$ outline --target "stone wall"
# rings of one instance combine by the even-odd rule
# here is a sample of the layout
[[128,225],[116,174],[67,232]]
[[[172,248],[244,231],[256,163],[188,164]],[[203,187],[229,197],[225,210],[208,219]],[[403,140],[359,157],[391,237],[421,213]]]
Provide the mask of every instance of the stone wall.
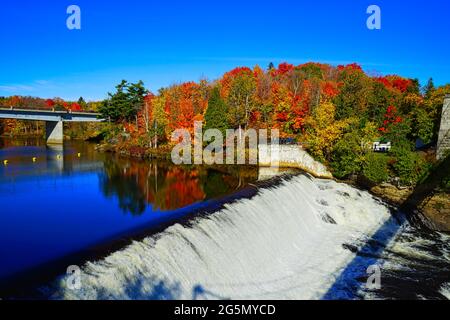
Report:
[[450,149],[450,94],[445,97],[442,113],[441,123],[440,127],[438,143],[437,148],[437,160],[441,160]]
[[295,145],[285,145],[275,146],[260,144],[258,149],[259,157],[259,165],[262,167],[270,167],[291,168],[295,168],[300,169],[320,178],[332,178],[332,175],[323,164],[313,159],[301,146]]

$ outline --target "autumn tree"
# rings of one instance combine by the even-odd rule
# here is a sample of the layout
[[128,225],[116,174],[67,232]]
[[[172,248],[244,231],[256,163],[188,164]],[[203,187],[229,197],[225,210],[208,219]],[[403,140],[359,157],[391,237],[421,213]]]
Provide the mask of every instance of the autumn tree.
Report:
[[166,108],[165,108],[168,118],[168,126],[171,131],[182,128],[187,129],[193,134],[194,122],[203,120],[203,115],[207,105],[207,96],[204,91],[204,87],[194,82],[188,82],[178,85],[174,85],[161,91],[161,94],[165,97]]
[[255,106],[252,120],[258,123],[251,123],[256,127],[262,127],[269,128],[272,124],[272,115],[274,110],[274,106],[272,92],[272,87],[273,79],[269,72],[265,72],[260,67],[255,67],[254,72],[256,79]]
[[311,116],[307,117],[305,124],[307,128],[304,138],[310,153],[321,161],[325,161],[330,158],[330,155],[335,143],[340,139],[349,123],[347,120],[335,120],[336,109],[332,102],[322,102]]
[[429,143],[432,141],[434,133],[434,127],[435,125],[432,117],[429,111],[426,107],[425,100],[421,95],[410,93],[405,96],[402,101],[403,108],[401,109],[406,110],[405,115],[406,118],[410,119],[411,127],[411,138],[417,139],[421,139],[425,143]]
[[382,82],[375,80],[370,84],[370,90],[367,96],[367,114],[360,114],[360,117],[365,116],[368,120],[377,122],[381,125],[387,107],[396,102],[394,93],[387,88]]
[[450,94],[450,84],[446,84],[448,85],[441,86],[433,90],[430,94],[429,98],[425,98],[425,106],[427,113],[434,125],[433,128],[433,141],[437,141],[438,134],[440,126],[442,111],[445,95]]
[[141,115],[143,121],[143,125],[145,129],[146,133],[149,133],[150,127],[150,122],[153,116],[152,114],[153,112],[152,104],[155,97],[152,93],[148,93],[144,98],[144,106],[142,110]]
[[82,108],[80,104],[75,102],[74,102],[70,104],[70,110],[73,111],[78,112],[82,110]]
[[248,68],[237,68],[224,75],[222,82],[222,93],[226,98],[227,104],[229,108],[228,119],[231,126],[235,128],[247,127],[249,123],[251,113],[255,105],[254,97],[256,90],[256,81],[252,70]]
[[334,100],[336,108],[336,113],[337,119],[344,119],[350,117],[356,113],[360,114],[366,112],[367,108],[367,92],[368,88],[367,83],[367,76],[364,74],[359,66],[352,64],[354,65],[342,66],[339,67],[341,73],[339,77],[340,84],[340,92]]
[[151,125],[149,131],[149,136],[153,139],[151,139],[153,147],[157,148],[159,143],[165,142],[167,140],[168,118],[166,111],[166,101],[164,96],[160,95],[152,99]]

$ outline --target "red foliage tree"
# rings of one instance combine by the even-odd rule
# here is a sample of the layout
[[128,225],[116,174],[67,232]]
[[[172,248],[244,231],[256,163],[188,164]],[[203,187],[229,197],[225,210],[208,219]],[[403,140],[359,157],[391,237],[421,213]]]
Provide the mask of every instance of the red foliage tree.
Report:
[[389,106],[384,117],[383,125],[379,129],[380,132],[385,133],[389,133],[392,128],[392,126],[394,126],[402,122],[403,120],[398,114],[398,109],[394,106]]
[[74,103],[71,104],[70,109],[72,111],[79,112],[77,111],[82,111],[82,109],[80,105],[80,104],[74,102]]
[[353,64],[343,65],[339,65],[338,68],[339,71],[345,71],[343,70],[352,71],[356,71],[363,72],[362,68],[359,64],[355,63],[351,63]]
[[52,108],[55,106],[55,102],[51,99],[47,99],[46,102],[46,106],[51,109]]
[[375,78],[375,81],[382,83],[385,87],[389,89],[393,89],[397,90],[401,93],[405,93],[413,84],[413,83],[410,79],[406,79],[398,76],[389,75],[391,76],[379,77]]

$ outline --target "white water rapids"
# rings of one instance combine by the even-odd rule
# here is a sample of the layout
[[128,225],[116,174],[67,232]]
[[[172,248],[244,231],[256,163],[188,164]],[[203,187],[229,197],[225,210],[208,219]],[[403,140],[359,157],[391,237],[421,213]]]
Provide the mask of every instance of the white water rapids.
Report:
[[[348,277],[362,276],[353,273],[351,266],[357,257],[356,253],[345,246],[351,244],[360,250],[383,227],[387,233],[396,233],[400,225],[390,221],[392,217],[389,208],[366,192],[329,180],[314,179],[304,174],[286,180],[276,186],[262,189],[253,198],[239,200],[214,213],[197,217],[188,225],[175,224],[157,235],[135,242],[99,261],[86,263],[82,268],[82,290],[72,290],[66,287],[66,277],[60,277],[50,298],[57,299],[316,299],[345,297],[337,286],[344,273]],[[448,294],[448,285],[441,288],[443,295]]]

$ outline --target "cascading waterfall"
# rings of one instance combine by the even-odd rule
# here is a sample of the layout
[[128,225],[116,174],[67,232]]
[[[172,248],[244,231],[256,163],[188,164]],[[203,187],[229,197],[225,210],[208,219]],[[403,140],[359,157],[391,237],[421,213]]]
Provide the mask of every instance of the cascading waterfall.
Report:
[[364,292],[362,297],[369,299],[450,299],[450,235],[428,230],[422,230],[406,222],[397,233],[395,239],[376,257],[383,263],[382,284],[380,290],[369,292]]
[[[276,186],[261,189],[253,198],[239,200],[214,213],[197,217],[188,225],[175,224],[159,234],[137,241],[99,261],[86,263],[82,268],[82,290],[70,290],[66,284],[67,277],[62,277],[51,286],[49,298],[58,299],[322,299],[368,297],[372,294],[357,287],[365,281],[367,263],[380,263],[375,255],[381,256],[376,244],[372,255],[360,255],[371,241],[378,243],[382,248],[394,246],[393,236],[397,235],[400,225],[392,216],[389,207],[367,193],[347,185],[328,180],[319,180],[306,175],[299,175],[284,180]],[[442,283],[441,294],[448,297],[448,285]],[[353,279],[357,283],[348,286],[348,279]]]

